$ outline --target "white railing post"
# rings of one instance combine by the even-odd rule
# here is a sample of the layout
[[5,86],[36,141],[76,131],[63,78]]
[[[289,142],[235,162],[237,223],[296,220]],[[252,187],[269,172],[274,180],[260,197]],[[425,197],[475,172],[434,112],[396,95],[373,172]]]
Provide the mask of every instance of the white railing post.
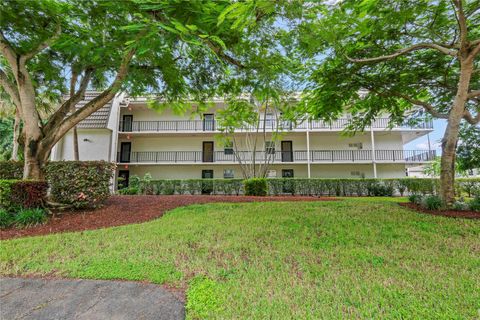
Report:
[[310,120],[308,120],[307,127],[306,135],[307,143],[307,174],[308,178],[311,178],[311,171],[310,154],[310,134],[309,136],[310,128]]
[[372,154],[372,162],[374,174],[374,178],[377,178],[377,168],[376,164],[375,147],[375,143],[373,127],[371,124],[370,128],[371,138],[371,142],[372,148],[371,146]]

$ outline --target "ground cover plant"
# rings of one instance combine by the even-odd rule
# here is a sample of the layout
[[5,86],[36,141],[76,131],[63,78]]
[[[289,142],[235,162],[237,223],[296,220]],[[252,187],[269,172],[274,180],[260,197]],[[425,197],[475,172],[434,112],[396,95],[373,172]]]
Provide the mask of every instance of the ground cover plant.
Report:
[[395,198],[346,198],[341,201],[307,202],[269,202],[196,205],[175,209],[159,219],[145,223],[98,230],[1,241],[0,275],[43,275],[80,278],[143,280],[186,289],[187,318],[245,319],[328,318],[412,318],[433,319],[476,318],[480,305],[479,240],[480,220],[454,219],[420,214],[399,206]]

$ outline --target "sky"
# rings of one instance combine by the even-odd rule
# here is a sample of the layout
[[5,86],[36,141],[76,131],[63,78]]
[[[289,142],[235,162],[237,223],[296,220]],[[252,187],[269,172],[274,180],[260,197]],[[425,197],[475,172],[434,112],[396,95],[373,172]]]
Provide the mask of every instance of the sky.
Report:
[[[434,130],[429,134],[430,142],[432,150],[437,150],[437,155],[441,155],[441,140],[445,131],[446,126],[447,122],[444,118],[439,120],[433,120],[433,126]],[[426,135],[410,142],[404,146],[404,150],[428,150],[428,136]]]

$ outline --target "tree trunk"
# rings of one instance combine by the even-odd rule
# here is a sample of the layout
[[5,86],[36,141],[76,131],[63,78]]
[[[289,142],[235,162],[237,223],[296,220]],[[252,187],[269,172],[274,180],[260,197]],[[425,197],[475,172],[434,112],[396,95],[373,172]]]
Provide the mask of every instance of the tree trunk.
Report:
[[45,179],[43,171],[44,163],[43,159],[40,156],[38,150],[38,142],[30,140],[25,145],[25,156],[24,171],[23,178],[30,180],[43,180]]
[[78,140],[78,136],[77,127],[76,125],[73,129],[73,157],[75,161],[79,161],[79,153]]
[[20,114],[18,110],[16,110],[13,131],[13,146],[12,151],[11,160],[16,161],[20,160],[19,159],[18,155],[19,149],[19,140],[18,142],[20,135],[20,126],[21,118]]
[[449,114],[447,127],[442,142],[442,151],[440,177],[440,195],[445,205],[449,207],[454,203],[455,199],[454,180],[455,182],[455,164],[456,150],[459,134],[459,127],[464,114],[466,101],[469,88],[470,80],[473,68],[473,63],[470,61],[466,62],[461,60],[460,64],[461,66],[460,76],[457,93],[454,100],[452,108]]

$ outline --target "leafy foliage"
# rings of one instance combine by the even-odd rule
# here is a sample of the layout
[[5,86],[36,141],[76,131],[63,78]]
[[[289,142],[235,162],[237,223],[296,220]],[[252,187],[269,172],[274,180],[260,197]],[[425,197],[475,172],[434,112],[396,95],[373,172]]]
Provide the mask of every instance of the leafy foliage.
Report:
[[459,170],[466,171],[476,169],[480,170],[480,127],[476,126],[463,126],[460,131],[460,140],[457,149],[456,157]]
[[261,178],[251,178],[243,181],[245,182],[244,183],[245,195],[250,196],[266,196],[268,193],[268,186],[267,179]]
[[22,180],[16,182],[12,185],[11,192],[11,202],[16,206],[23,208],[36,208],[44,206],[44,202],[47,196],[48,183],[44,181],[38,181]]
[[44,209],[38,208],[25,208],[17,212],[14,216],[14,223],[16,227],[20,228],[24,228],[33,226],[44,223],[48,220],[47,215]]
[[[408,194],[421,196],[438,194],[439,186],[439,179],[412,178],[388,179],[350,179],[306,178],[274,178],[272,179],[260,179],[261,181],[265,180],[268,186],[268,194],[273,195],[289,194],[307,196],[387,196]],[[154,180],[142,178],[134,175],[130,179],[130,184],[129,188],[119,190],[119,194],[162,194],[166,195],[179,194],[201,194],[206,182],[213,194],[234,195],[246,194],[245,180],[239,179],[218,179]],[[469,178],[456,179],[456,188],[459,195],[465,195],[470,197],[480,192],[480,179]]]
[[0,208],[9,209],[12,207],[12,201],[11,197],[12,191],[12,186],[18,181],[16,180],[0,180]]
[[422,205],[423,207],[429,210],[436,210],[440,209],[443,205],[442,199],[438,196],[434,195],[430,195],[423,198]]
[[12,151],[13,129],[13,119],[9,118],[5,118],[1,117],[0,120],[0,161],[4,161],[10,159]]
[[47,180],[50,185],[50,196],[53,201],[71,205],[76,208],[93,207],[97,207],[110,196],[110,182],[113,176],[115,164],[103,161],[61,161],[59,162],[50,162],[46,168],[46,172]]
[[14,211],[20,208],[34,208],[43,206],[46,198],[48,186],[47,182],[41,181],[19,180],[0,180],[0,208],[3,208],[9,211]]
[[0,161],[0,179],[21,179],[23,175],[23,162],[9,161]]
[[14,222],[14,217],[12,213],[11,213],[7,210],[3,208],[0,208],[0,229],[2,229],[10,227]]
[[468,205],[471,210],[476,211],[480,211],[480,196],[476,196],[472,201],[470,201]]

